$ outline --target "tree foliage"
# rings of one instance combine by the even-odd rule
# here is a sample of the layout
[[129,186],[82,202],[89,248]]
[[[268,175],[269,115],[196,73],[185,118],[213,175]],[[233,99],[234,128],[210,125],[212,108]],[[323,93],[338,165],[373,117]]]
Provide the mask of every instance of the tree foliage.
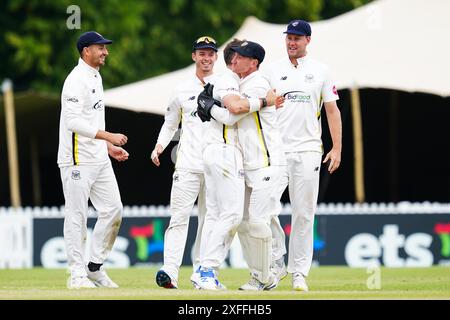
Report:
[[[75,44],[80,34],[89,30],[95,30],[114,40],[114,44],[109,47],[108,67],[102,70],[105,88],[112,87],[147,78],[183,67],[191,63],[189,54],[193,40],[202,35],[208,34],[216,38],[220,45],[231,37],[239,28],[247,16],[254,16],[262,20],[274,23],[286,23],[293,19],[298,18],[313,21],[334,16],[366,3],[371,0],[176,0],[129,1],[113,0],[23,0],[3,0],[0,4],[0,54],[2,60],[0,67],[0,78],[13,78],[17,90],[30,89],[58,93],[67,74],[76,63],[78,56]],[[81,29],[69,29],[66,23],[70,16],[66,10],[71,5],[78,5],[81,13]]]

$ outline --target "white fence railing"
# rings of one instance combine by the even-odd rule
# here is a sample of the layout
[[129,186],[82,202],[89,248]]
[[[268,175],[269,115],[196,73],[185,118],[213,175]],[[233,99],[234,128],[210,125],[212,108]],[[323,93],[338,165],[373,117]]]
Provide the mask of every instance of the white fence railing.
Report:
[[[422,214],[430,213],[437,214],[450,214],[450,203],[424,202],[401,202],[397,203],[322,203],[318,204],[316,214],[319,215],[324,214],[328,215],[351,214]],[[6,207],[0,207],[0,215],[21,214],[30,215],[35,218],[51,218],[64,217],[63,206],[59,207],[22,207],[18,208]],[[169,210],[169,206],[151,206],[125,206],[123,215],[126,217],[159,217],[170,216]],[[285,215],[291,214],[291,207],[289,203],[283,206],[280,214]],[[90,206],[88,214],[89,217],[96,217],[95,209]],[[197,207],[193,208],[191,215],[197,215]]]

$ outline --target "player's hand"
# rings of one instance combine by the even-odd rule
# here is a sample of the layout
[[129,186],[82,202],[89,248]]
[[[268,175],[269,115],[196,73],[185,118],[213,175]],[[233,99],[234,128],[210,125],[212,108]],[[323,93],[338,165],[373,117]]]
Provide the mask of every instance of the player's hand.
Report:
[[121,147],[120,147],[112,145],[108,148],[108,152],[111,157],[120,162],[128,160],[129,157],[129,153]]
[[341,152],[338,150],[332,149],[326,156],[324,160],[323,159],[323,163],[325,163],[329,162],[327,170],[328,170],[330,174],[331,174],[339,168],[341,160]]
[[275,105],[276,109],[280,108],[284,106],[285,98],[284,96],[276,96],[275,103]]
[[126,144],[128,140],[127,136],[124,135],[119,133],[110,133],[108,141],[114,145],[117,146],[121,146]]
[[269,89],[266,95],[267,106],[271,106],[275,105],[277,95],[276,94],[276,90],[274,89]]
[[151,159],[154,164],[159,167],[160,165],[159,156],[163,151],[163,149],[161,145],[159,144],[157,144],[151,154]]

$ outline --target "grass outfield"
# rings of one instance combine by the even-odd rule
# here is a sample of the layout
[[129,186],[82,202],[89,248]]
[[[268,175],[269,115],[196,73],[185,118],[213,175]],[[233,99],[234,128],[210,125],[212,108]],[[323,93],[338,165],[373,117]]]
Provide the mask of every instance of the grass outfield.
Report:
[[357,269],[345,267],[313,267],[308,278],[309,293],[292,291],[290,275],[281,282],[278,288],[272,291],[254,292],[244,292],[236,289],[248,280],[248,272],[243,269],[223,269],[220,273],[220,279],[229,289],[225,291],[211,292],[194,290],[189,281],[191,268],[185,267],[180,272],[179,290],[171,290],[159,288],[154,280],[157,269],[149,268],[111,269],[108,272],[112,279],[119,284],[120,289],[96,289],[70,290],[65,287],[67,276],[66,271],[62,269],[44,269],[40,268],[15,270],[7,269],[0,270],[0,299],[128,299],[137,300],[142,299],[161,300],[205,300],[210,299],[219,300],[262,299],[266,300],[277,299],[289,300],[294,299],[450,299],[450,267],[410,268],[380,268],[381,288],[373,290],[367,288],[367,279],[371,276],[366,269]]

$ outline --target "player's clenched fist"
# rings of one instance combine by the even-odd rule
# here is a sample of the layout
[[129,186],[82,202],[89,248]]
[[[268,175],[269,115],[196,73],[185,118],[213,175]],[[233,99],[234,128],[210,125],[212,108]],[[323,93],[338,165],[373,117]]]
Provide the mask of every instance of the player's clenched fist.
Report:
[[110,142],[114,145],[121,146],[126,144],[128,139],[127,136],[124,135],[119,133],[112,133],[109,142]]
[[163,151],[163,147],[159,144],[156,144],[155,148],[154,149],[151,154],[151,159],[153,163],[157,166],[159,166],[160,165],[159,156]]

